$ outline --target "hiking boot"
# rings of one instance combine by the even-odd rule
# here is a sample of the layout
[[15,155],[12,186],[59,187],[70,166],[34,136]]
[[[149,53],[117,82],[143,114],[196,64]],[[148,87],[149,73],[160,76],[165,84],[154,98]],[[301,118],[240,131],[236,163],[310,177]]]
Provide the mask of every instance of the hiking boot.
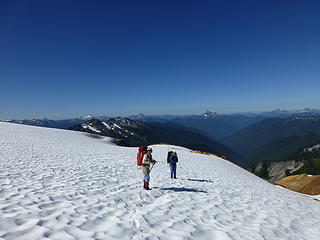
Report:
[[177,179],[176,175],[175,177],[174,175],[174,179]]

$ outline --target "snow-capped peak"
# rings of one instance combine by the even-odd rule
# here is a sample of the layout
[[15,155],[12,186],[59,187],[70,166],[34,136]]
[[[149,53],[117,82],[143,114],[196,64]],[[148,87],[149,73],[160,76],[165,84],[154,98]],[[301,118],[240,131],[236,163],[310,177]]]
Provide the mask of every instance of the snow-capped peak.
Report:
[[218,115],[216,112],[212,112],[208,110],[209,111],[206,111],[203,115],[203,117],[207,118],[214,117]]
[[288,111],[282,108],[278,108],[278,109],[273,110],[270,112],[277,113],[278,112],[279,113],[288,112]]
[[145,114],[141,113],[140,114],[139,112],[138,117],[142,119],[145,118]]
[[298,112],[309,112],[313,111],[309,108],[306,108],[298,110]]
[[86,120],[91,120],[93,117],[93,115],[89,114],[84,117],[82,118]]
[[320,150],[320,144],[317,144],[313,146],[308,148],[305,148],[303,152],[310,152],[314,153],[315,152],[319,152]]
[[318,109],[304,108],[305,109],[301,109],[296,112],[300,113],[320,113],[320,111]]

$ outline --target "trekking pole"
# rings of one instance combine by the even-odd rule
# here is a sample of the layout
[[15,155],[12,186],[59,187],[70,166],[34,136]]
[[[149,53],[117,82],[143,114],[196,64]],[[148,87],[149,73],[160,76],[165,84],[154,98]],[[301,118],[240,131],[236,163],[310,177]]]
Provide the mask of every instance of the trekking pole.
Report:
[[156,162],[155,161],[150,169],[149,173],[151,173],[151,171],[154,166]]

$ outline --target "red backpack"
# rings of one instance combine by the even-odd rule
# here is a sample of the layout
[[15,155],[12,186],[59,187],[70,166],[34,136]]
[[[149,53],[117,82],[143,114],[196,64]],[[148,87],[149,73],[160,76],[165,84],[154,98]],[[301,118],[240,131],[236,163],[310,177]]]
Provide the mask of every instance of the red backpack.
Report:
[[147,149],[147,147],[145,146],[140,146],[139,148],[139,152],[137,154],[137,165],[139,166],[143,166],[142,162],[144,154],[146,153]]

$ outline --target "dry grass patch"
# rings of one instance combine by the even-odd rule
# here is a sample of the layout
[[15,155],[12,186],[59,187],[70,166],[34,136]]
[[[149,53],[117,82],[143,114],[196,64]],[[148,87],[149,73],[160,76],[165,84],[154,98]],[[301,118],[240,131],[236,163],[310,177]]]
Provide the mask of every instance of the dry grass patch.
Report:
[[190,152],[195,153],[207,155],[211,155],[219,157],[217,154],[210,153],[197,150],[194,150]]
[[313,175],[313,176],[305,174],[298,174],[300,175],[295,175],[286,177],[280,180],[273,183],[273,184],[281,186],[296,192],[312,195],[319,195],[320,193],[320,175]]
[[201,151],[197,150],[194,150],[190,152],[195,153],[207,155],[212,155],[217,157],[222,158],[226,160],[230,161],[226,156],[222,155],[215,154]]

